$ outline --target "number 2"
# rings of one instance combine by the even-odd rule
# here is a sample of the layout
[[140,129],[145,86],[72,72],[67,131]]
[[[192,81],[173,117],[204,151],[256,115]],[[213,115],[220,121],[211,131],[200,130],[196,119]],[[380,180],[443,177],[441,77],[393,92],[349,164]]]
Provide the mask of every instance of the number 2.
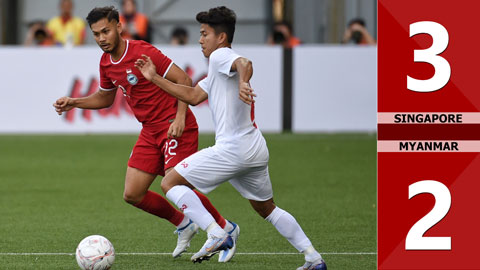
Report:
[[451,195],[449,189],[443,184],[437,181],[431,180],[425,180],[414,183],[409,186],[409,199],[421,193],[431,193],[435,198],[435,204],[432,210],[415,224],[412,227],[408,233],[406,238],[405,249],[408,250],[451,250],[451,237],[423,237],[424,233],[445,217],[449,210],[451,205]]
[[439,23],[428,21],[422,21],[410,24],[410,37],[411,37],[417,34],[424,33],[429,34],[433,40],[432,46],[430,48],[422,50],[414,50],[414,62],[425,62],[430,64],[434,67],[435,72],[432,78],[425,80],[421,80],[415,79],[407,75],[407,89],[418,92],[431,92],[439,90],[447,84],[450,78],[451,72],[451,68],[447,60],[440,56],[437,55],[441,53],[448,47],[449,39],[448,31]]
[[178,141],[174,139],[173,139],[169,141],[171,142],[165,142],[165,148],[164,152],[165,156],[170,155],[176,155],[176,152],[171,151],[178,147]]

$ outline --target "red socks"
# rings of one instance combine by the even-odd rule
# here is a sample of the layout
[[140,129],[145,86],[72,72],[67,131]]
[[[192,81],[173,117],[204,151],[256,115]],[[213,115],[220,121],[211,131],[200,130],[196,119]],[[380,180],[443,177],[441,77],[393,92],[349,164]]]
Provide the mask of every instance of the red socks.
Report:
[[[136,204],[134,206],[147,212],[154,215],[167,220],[177,227],[180,224],[184,218],[184,214],[172,206],[167,199],[157,193],[149,190],[144,197],[141,202]],[[204,206],[207,210],[213,217],[220,227],[224,228],[226,224],[226,220],[222,217],[215,207],[214,207],[206,196],[196,190],[193,190],[199,198]]]
[[170,204],[168,200],[167,200],[159,194],[149,190],[144,197],[141,202],[136,204],[134,206],[143,210],[149,213],[165,219],[172,223],[173,225],[177,226],[181,223],[184,218],[184,214],[175,208]]

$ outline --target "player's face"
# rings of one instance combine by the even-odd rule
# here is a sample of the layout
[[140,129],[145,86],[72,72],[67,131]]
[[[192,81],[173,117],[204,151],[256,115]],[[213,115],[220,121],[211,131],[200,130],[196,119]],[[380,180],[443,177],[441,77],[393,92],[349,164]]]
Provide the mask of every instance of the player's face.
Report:
[[207,24],[201,24],[200,33],[200,37],[199,42],[201,46],[203,55],[208,58],[212,52],[216,50],[220,46],[222,42],[221,43],[220,35],[216,35],[215,30]]
[[107,18],[104,18],[91,25],[91,29],[96,42],[103,51],[107,53],[112,53],[118,47],[120,39],[121,25],[113,19],[109,22]]

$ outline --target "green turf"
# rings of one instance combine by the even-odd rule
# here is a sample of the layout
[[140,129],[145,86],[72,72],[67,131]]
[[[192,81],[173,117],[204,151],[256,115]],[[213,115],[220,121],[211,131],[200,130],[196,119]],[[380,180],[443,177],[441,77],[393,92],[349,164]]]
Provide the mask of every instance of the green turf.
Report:
[[[114,245],[117,253],[170,253],[175,247],[177,237],[173,233],[174,227],[167,222],[145,213],[127,204],[122,200],[123,182],[127,159],[136,140],[136,135],[111,135],[53,136],[1,135],[0,140],[0,269],[78,269],[73,255],[8,255],[4,253],[73,253],[79,241],[87,235],[98,234],[106,236]],[[376,149],[375,136],[366,134],[290,134],[274,135],[266,134],[270,154],[270,173],[273,184],[275,203],[295,216],[318,250],[323,253],[330,270],[376,269],[376,254],[333,254],[338,253],[376,252]],[[223,215],[239,224],[241,229],[237,253],[292,253],[297,252],[286,240],[282,238],[271,224],[261,219],[229,184],[224,184],[208,195],[211,200]],[[194,265],[189,260],[189,255],[175,260],[168,255],[126,255],[118,254],[113,269],[294,269],[303,263],[303,255],[256,255],[238,254],[229,264],[220,264],[215,260]],[[190,252],[197,251],[202,245],[206,236],[201,232],[192,242]],[[201,135],[200,148],[213,144],[213,135]],[[160,191],[158,178],[152,186],[153,190]]]

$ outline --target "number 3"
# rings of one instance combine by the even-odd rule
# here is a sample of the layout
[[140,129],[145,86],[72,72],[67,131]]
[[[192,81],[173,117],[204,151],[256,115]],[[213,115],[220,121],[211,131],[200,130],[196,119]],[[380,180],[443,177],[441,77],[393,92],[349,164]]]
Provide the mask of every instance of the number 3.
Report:
[[451,237],[423,237],[423,234],[429,229],[445,217],[449,210],[451,205],[451,195],[448,188],[443,184],[437,181],[429,180],[425,180],[414,183],[409,186],[409,199],[421,193],[429,193],[435,196],[435,205],[431,211],[414,225],[407,234],[405,248],[407,250],[451,250]]
[[449,36],[447,30],[439,23],[428,21],[415,22],[417,23],[410,24],[410,37],[421,33],[425,33],[432,36],[433,42],[430,48],[422,50],[414,50],[414,62],[426,62],[434,66],[435,72],[432,78],[425,80],[414,79],[407,75],[407,89],[418,92],[431,92],[439,90],[447,84],[450,78],[451,72],[450,66],[447,60],[440,56],[437,55],[441,53],[447,48],[449,41]]

